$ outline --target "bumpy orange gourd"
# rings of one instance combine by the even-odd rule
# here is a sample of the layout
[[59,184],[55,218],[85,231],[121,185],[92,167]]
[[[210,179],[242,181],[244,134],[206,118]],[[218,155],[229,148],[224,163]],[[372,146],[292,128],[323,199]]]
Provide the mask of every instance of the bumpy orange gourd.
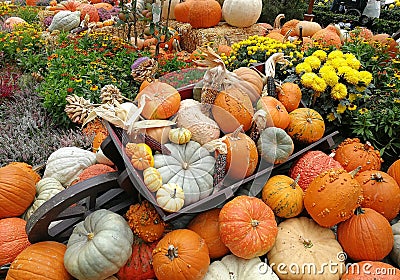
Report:
[[304,205],[307,211],[314,220],[320,225],[324,227],[331,227],[350,218],[354,214],[354,210],[361,204],[362,196],[362,188],[358,182],[354,177],[357,170],[356,170],[351,174],[343,169],[330,169],[318,175],[310,184],[305,192],[304,201]]
[[399,280],[400,270],[387,263],[379,261],[362,261],[360,262],[354,263],[349,266],[348,267],[345,274],[343,274],[341,280],[355,280],[353,279],[362,280],[373,280],[377,279],[375,273],[380,273],[379,278],[381,280]]
[[338,146],[334,151],[334,159],[340,163],[343,167],[343,168],[349,172],[360,166],[362,167],[360,171],[371,170],[381,170],[381,164],[383,161],[378,150],[375,150],[373,146],[369,142],[365,143],[361,143],[360,139],[356,138],[348,138],[341,142]]
[[77,183],[88,179],[102,174],[106,174],[107,173],[116,171],[115,169],[107,165],[98,163],[93,165],[92,165],[84,169],[82,173],[80,173],[78,177],[72,184],[76,184]]
[[272,126],[277,127],[282,129],[286,129],[290,122],[289,114],[286,109],[284,105],[277,99],[271,96],[262,96],[257,103],[257,109],[262,109],[268,114],[266,115],[267,121],[267,127],[271,127]]
[[26,221],[20,218],[15,217],[9,218],[0,219],[0,266],[10,263],[14,260],[17,255],[30,245],[27,234],[25,229]]
[[320,46],[325,47],[330,47],[332,46],[336,48],[340,48],[342,45],[341,39],[335,26],[331,25],[330,25],[325,28],[316,32],[311,38],[314,42],[317,42]]
[[10,165],[5,166],[0,168],[0,218],[15,217],[22,215],[25,211],[31,204],[35,197],[36,192],[35,185],[35,181],[29,173],[18,167]]
[[389,222],[396,217],[400,210],[400,188],[395,180],[391,176],[386,173],[381,171],[371,170],[367,170],[362,172],[358,173],[355,179],[359,182],[363,189],[363,200],[361,206],[367,208],[373,209],[384,216]]
[[376,34],[371,37],[371,42],[380,46],[382,46],[385,51],[393,58],[394,58],[399,51],[397,47],[397,43],[389,34],[383,33],[379,33],[381,34]]
[[388,175],[389,175],[396,180],[397,183],[400,187],[400,159],[398,159],[390,165],[387,171]]
[[300,88],[297,84],[290,82],[286,82],[282,84],[278,90],[277,98],[284,106],[289,113],[298,108],[300,104],[302,96],[302,93]]
[[291,19],[283,24],[280,30],[280,32],[282,35],[286,35],[286,34],[290,29],[292,30],[291,34],[294,33],[295,28],[299,21],[298,19]]
[[385,217],[374,210],[369,208],[363,208],[359,207],[351,218],[339,224],[337,230],[337,237],[339,242],[349,257],[354,260],[359,261],[367,260],[372,261],[379,261],[389,254],[392,249],[394,242],[394,238],[390,224]]
[[234,255],[245,259],[249,259],[266,254],[273,246],[278,233],[278,229],[274,214],[270,207],[265,204],[261,199],[255,197],[243,196],[237,196],[222,207],[219,217],[220,240],[227,246]]
[[153,251],[153,266],[157,279],[162,280],[187,280],[191,279],[196,280],[202,280],[207,271],[210,263],[210,261],[207,244],[203,238],[193,231],[188,229],[177,229],[166,234],[158,243],[156,247]]
[[198,0],[189,2],[188,24],[189,22],[193,28],[208,28],[217,25],[220,21],[222,17],[222,11],[221,7],[217,1],[213,0]]
[[176,5],[174,9],[175,19],[180,22],[187,23],[189,19],[188,16],[189,16],[190,2],[194,1],[192,0],[185,0],[187,1],[183,1],[177,4]]
[[81,11],[80,20],[81,18],[81,22],[85,17],[87,14],[89,17],[89,22],[99,22],[100,20],[100,19],[97,8],[94,5],[90,4],[82,4],[76,9],[80,11]]
[[293,140],[305,144],[310,144],[315,142],[322,138],[324,134],[325,130],[325,125],[323,117],[316,111],[312,109],[308,108],[298,108],[289,113],[290,123],[286,129],[287,133],[291,136]]

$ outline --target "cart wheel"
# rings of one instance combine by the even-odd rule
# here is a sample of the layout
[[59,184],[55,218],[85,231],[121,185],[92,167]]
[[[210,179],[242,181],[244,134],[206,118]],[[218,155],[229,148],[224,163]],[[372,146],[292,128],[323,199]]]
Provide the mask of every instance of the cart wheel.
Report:
[[[82,221],[91,213],[99,209],[106,209],[123,215],[130,205],[134,203],[134,199],[132,196],[134,188],[130,182],[127,173],[125,172],[112,172],[96,176],[73,185],[60,192],[44,203],[33,213],[27,222],[26,229],[29,241],[33,243],[50,240],[58,241],[63,243],[67,241],[72,232],[73,228],[78,222]],[[124,190],[130,190],[130,195]]]
[[346,9],[345,15],[348,15],[357,17],[361,17],[361,12],[357,9],[348,9],[347,11]]

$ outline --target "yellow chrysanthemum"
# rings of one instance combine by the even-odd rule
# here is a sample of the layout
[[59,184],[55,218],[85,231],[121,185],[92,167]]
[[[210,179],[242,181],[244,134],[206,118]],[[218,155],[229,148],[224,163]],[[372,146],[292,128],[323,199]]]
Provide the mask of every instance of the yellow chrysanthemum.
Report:
[[356,85],[355,88],[358,92],[363,92],[367,89],[366,88],[365,86],[360,86]]
[[358,84],[360,80],[359,73],[357,70],[353,69],[352,70],[345,72],[344,77],[347,82],[351,84],[356,85]]
[[311,65],[305,62],[301,62],[303,63],[299,63],[296,67],[295,70],[297,74],[306,73],[312,72],[312,68]]
[[339,77],[337,76],[335,71],[324,71],[320,72],[321,77],[325,80],[326,84],[330,86],[331,87],[335,86],[339,81]]
[[334,59],[332,59],[327,61],[328,65],[329,65],[335,68],[336,69],[337,69],[344,66],[348,66],[347,61],[342,57],[338,57]]
[[317,74],[316,74],[312,72],[308,72],[310,73],[306,73],[301,76],[301,81],[302,85],[308,88],[311,88],[316,78],[318,78]]
[[359,74],[359,78],[360,82],[361,82],[365,85],[369,85],[371,82],[373,78],[372,74],[370,72],[366,71],[360,71]]
[[358,95],[353,93],[350,93],[349,96],[348,100],[351,102],[353,102],[357,99]]
[[361,67],[361,63],[360,62],[357,58],[353,57],[349,57],[345,59],[346,62],[348,66],[352,67],[352,68],[357,70]]
[[346,105],[344,105],[340,103],[340,105],[339,103],[336,109],[336,112],[340,114],[344,113],[346,110]]
[[310,65],[312,69],[318,69],[321,65],[321,61],[318,57],[314,56],[309,56],[304,59],[304,62],[309,64]]
[[325,91],[325,90],[327,86],[326,82],[325,81],[325,80],[320,77],[317,76],[314,80],[314,83],[312,84],[312,88],[314,91],[321,92]]
[[341,100],[347,97],[347,88],[344,84],[340,83],[338,83],[332,88],[331,93],[332,98],[337,100]]
[[315,56],[319,58],[319,60],[324,61],[325,61],[327,57],[327,53],[325,51],[321,50],[317,50],[311,55],[314,56]]
[[337,69],[337,73],[340,77],[341,76],[350,71],[351,71],[355,70],[353,69],[349,66],[345,65],[347,66],[342,66],[338,68]]
[[330,122],[335,120],[336,119],[336,115],[335,117],[334,113],[329,113],[326,118],[327,118],[328,122],[329,120]]
[[338,50],[333,50],[335,51],[330,52],[327,57],[328,61],[329,60],[340,58],[344,58],[344,55],[342,51]]
[[349,109],[347,110],[353,111],[357,109],[357,106],[354,104],[350,104],[347,108]]

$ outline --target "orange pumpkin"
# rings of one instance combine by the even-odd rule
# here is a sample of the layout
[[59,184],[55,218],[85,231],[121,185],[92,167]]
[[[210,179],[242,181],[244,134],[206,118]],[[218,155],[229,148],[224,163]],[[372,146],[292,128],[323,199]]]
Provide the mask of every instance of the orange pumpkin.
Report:
[[344,250],[351,259],[358,261],[363,261],[368,260],[373,261],[377,261],[381,260],[390,253],[394,244],[394,238],[390,224],[385,217],[374,210],[369,208],[362,208],[360,207],[356,209],[355,214],[347,220],[339,224],[337,230],[337,238]]
[[266,119],[267,117],[267,126],[270,127],[272,126],[284,129],[288,126],[290,121],[289,114],[286,109],[284,105],[277,99],[271,96],[262,96],[257,103],[257,109],[261,109],[264,110],[267,114]]
[[350,218],[353,214],[355,209],[361,204],[362,198],[362,188],[356,179],[354,179],[356,171],[351,174],[343,169],[330,169],[319,174],[309,185],[305,193],[304,200],[304,205],[307,211],[310,215],[320,226],[327,227],[331,227]]
[[299,107],[301,101],[302,95],[301,89],[300,88],[297,84],[290,82],[284,82],[278,89],[277,99],[282,103],[288,112],[291,112]]
[[342,46],[342,42],[339,34],[337,33],[341,31],[337,31],[335,26],[331,25],[330,25],[325,28],[316,32],[311,38],[311,39],[319,45],[323,47],[330,47],[332,46],[336,48],[340,48]]
[[220,240],[227,246],[234,255],[246,259],[251,259],[255,257],[264,255],[271,249],[275,242],[278,233],[278,229],[274,214],[270,207],[265,204],[261,199],[255,197],[243,196],[237,196],[222,207],[219,217]]
[[400,187],[400,159],[398,159],[390,165],[387,171],[388,175],[389,175],[396,180],[397,183]]
[[351,264],[350,266],[346,266],[347,269],[345,274],[342,275],[341,280],[355,280],[353,279],[362,280],[377,280],[377,273],[379,273],[379,280],[398,280],[400,274],[400,270],[387,263],[382,262],[378,261],[362,261],[360,262]]
[[22,215],[29,206],[30,206],[34,199],[36,194],[35,182],[31,175],[27,172],[20,168],[12,165],[7,165],[0,168],[0,218],[15,217]]
[[232,47],[231,46],[220,44],[222,45],[218,45],[217,52],[217,54],[221,55],[222,54],[226,54],[224,55],[229,56],[232,50]]
[[174,11],[176,21],[185,23],[189,22],[189,16],[190,2],[194,0],[186,0],[186,1],[176,4]]
[[192,219],[187,227],[188,229],[192,230],[200,235],[205,241],[208,247],[210,259],[218,258],[222,257],[229,253],[229,249],[224,245],[220,239],[219,230],[219,216],[221,209],[219,208],[215,208],[199,214]]
[[219,23],[222,17],[222,11],[221,7],[217,1],[213,0],[197,0],[188,2],[189,6],[188,19],[188,23],[194,28],[207,28],[215,26]]
[[297,19],[291,19],[283,24],[280,30],[280,32],[282,35],[286,35],[286,33],[290,30],[295,30],[297,23],[298,25],[299,20]]
[[325,130],[325,124],[322,116],[316,111],[312,109],[308,108],[298,108],[289,113],[290,122],[286,129],[287,133],[291,136],[293,140],[305,144],[310,144],[315,142],[322,138],[324,134]]
[[370,40],[375,44],[382,47],[386,53],[387,52],[393,59],[395,57],[398,52],[397,43],[389,34],[383,33],[380,34],[376,34],[372,36]]
[[89,22],[99,22],[100,20],[100,19],[97,8],[94,5],[90,4],[82,4],[76,9],[82,12],[81,13],[80,17],[81,21],[85,18],[86,15],[89,15]]
[[109,166],[104,164],[97,163],[95,164],[90,166],[86,168],[80,173],[78,177],[71,185],[76,183],[81,182],[90,178],[103,174],[116,171],[115,169]]
[[278,31],[276,32],[271,32],[266,35],[266,37],[273,39],[277,41],[282,42],[284,41],[284,35],[283,35]]
[[73,12],[77,10],[83,4],[79,1],[71,0],[66,0],[68,1],[63,1],[59,3],[59,4],[55,6],[56,10],[68,10]]
[[26,221],[20,218],[15,217],[9,218],[0,219],[0,266],[5,264],[10,263],[14,260],[17,255],[30,245],[27,234],[25,229],[26,225]]
[[189,279],[198,280],[202,280],[207,271],[210,263],[209,253],[207,245],[204,239],[200,237],[197,233],[188,229],[177,229],[166,234],[158,243],[156,247],[153,251],[153,266],[157,279],[162,280],[185,280]]
[[242,80],[241,85],[246,86],[246,82],[255,90],[248,90],[244,91],[248,94],[252,102],[253,103],[257,102],[263,90],[264,84],[263,80],[259,74],[254,70],[248,67],[241,67],[234,70],[233,71],[234,75],[235,74]]
[[154,158],[152,154],[152,150],[151,149],[147,144],[143,143],[135,144],[137,143],[127,143],[125,147],[125,150],[127,155],[130,159],[133,167],[139,170],[143,170],[149,167],[153,167],[154,165]]
[[26,163],[22,162],[11,162],[9,165],[15,166],[20,168],[22,169],[31,175],[35,183],[36,184],[39,180],[40,182],[41,177],[33,168],[32,166]]
[[[174,115],[179,109],[180,105],[181,97],[178,91],[173,87],[166,83],[158,81],[153,81],[152,83],[139,92],[136,98],[139,107],[143,105],[142,103],[145,102],[145,104],[142,112],[142,116],[146,119],[167,119]],[[143,101],[142,96],[146,95]]]
[[102,8],[108,11],[112,10],[114,8],[113,5],[109,4],[110,3],[101,2],[101,0],[94,0],[96,3],[93,2],[93,0],[91,2],[95,8],[96,7],[98,9]]
[[66,249],[66,245],[53,241],[43,241],[31,245],[22,251],[13,261],[7,274],[6,280],[29,280],[33,279],[38,280],[70,280],[74,279],[66,270],[64,266],[64,256]]

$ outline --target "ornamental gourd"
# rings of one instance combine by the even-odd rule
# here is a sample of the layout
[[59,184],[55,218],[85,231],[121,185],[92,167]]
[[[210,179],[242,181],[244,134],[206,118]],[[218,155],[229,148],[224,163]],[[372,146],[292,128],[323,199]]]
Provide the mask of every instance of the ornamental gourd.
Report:
[[277,98],[283,105],[289,113],[298,108],[300,104],[302,96],[302,93],[300,88],[297,84],[290,82],[284,82],[279,88],[278,86],[278,91]]
[[[222,16],[227,23],[235,27],[249,27],[257,22],[261,14],[262,10],[262,4],[263,6],[262,0],[225,0],[222,7]],[[245,6],[246,12],[244,17],[243,10]]]
[[79,26],[80,22],[80,18],[81,12],[79,11],[73,11],[75,12],[67,11],[61,11],[54,15],[54,16],[50,25],[48,28],[49,31],[52,32],[55,30],[63,31],[68,32],[73,29]]
[[284,105],[277,99],[271,96],[267,96],[265,95],[260,98],[257,103],[257,109],[262,109],[267,113],[266,116],[267,120],[266,121],[268,127],[277,127],[282,129],[286,129],[286,128],[289,124],[290,120],[289,115]]
[[377,279],[375,273],[379,273],[379,280],[398,280],[400,273],[399,269],[387,263],[379,261],[362,261],[360,262],[354,263],[348,267],[346,273],[342,276],[341,280],[355,280],[353,279],[362,280],[372,280]]
[[240,258],[231,254],[226,256],[219,260],[212,262],[208,269],[207,273],[203,279],[204,280],[234,279],[239,280],[279,280],[279,279],[269,266],[258,257],[253,258],[248,260]]
[[83,170],[92,165],[96,164],[96,157],[95,153],[76,147],[64,147],[57,150],[51,154],[47,160],[45,169],[44,174],[42,178],[52,177],[56,179],[65,187],[69,186],[79,175]]
[[[331,229],[321,227],[311,219],[304,217],[286,219],[278,225],[278,232],[275,244],[267,254],[268,262],[276,264],[272,268],[281,280],[316,280],[320,279],[329,280],[339,280],[345,268],[344,260],[338,259],[344,251],[336,239],[335,234]],[[321,269],[330,263],[337,264],[334,270],[326,269]],[[319,273],[314,273],[312,268],[307,271],[307,265],[312,264]],[[302,268],[306,268],[306,270],[302,272]],[[298,270],[292,268],[299,268]]]
[[268,163],[273,164],[279,164],[285,162],[290,156],[294,150],[294,145],[293,141],[289,135],[283,129],[275,127],[268,127],[262,131],[259,138],[257,142],[257,148],[261,158]]
[[222,11],[221,7],[217,1],[213,0],[198,0],[189,2],[188,21],[193,28],[207,28],[212,27],[218,24],[222,17]]
[[249,259],[266,254],[272,247],[275,241],[278,230],[273,211],[259,198],[240,195],[234,198],[223,206],[219,215],[219,227],[221,240],[229,249],[235,255],[245,259]]
[[143,181],[146,187],[152,192],[156,192],[162,185],[162,180],[161,175],[158,170],[153,167],[149,167],[144,170],[143,171]]
[[290,122],[286,130],[290,137],[291,136],[293,140],[303,144],[310,144],[315,142],[322,138],[324,134],[325,130],[325,125],[323,117],[316,111],[312,109],[308,108],[298,108],[289,113]]
[[362,208],[360,207],[355,210],[355,214],[347,220],[339,224],[337,230],[337,238],[343,249],[351,259],[358,261],[368,260],[369,261],[377,261],[381,260],[391,252],[394,244],[394,238],[390,224],[385,217],[374,210],[369,208]]
[[192,133],[191,132],[191,131],[185,128],[182,127],[180,128],[171,129],[169,132],[169,139],[172,143],[179,144],[184,144],[190,141]]
[[153,157],[151,148],[146,144],[144,143],[127,143],[125,147],[125,149],[126,153],[130,160],[133,167],[138,170],[144,170],[150,167],[154,167],[154,157]]
[[163,184],[160,188],[156,193],[156,199],[158,206],[164,210],[165,211],[171,213],[177,212],[184,206],[185,200],[185,194],[183,190],[178,184],[174,183],[166,183],[168,184]]
[[117,273],[122,266],[127,262],[132,253],[133,233],[125,219],[120,215],[105,209],[99,209],[87,216],[84,221],[77,224],[68,240],[67,247],[64,258],[64,263],[65,267],[70,274],[76,278],[81,279],[92,280],[103,279]]
[[206,149],[201,146],[198,142],[191,141],[186,144],[180,145],[172,143],[164,144],[171,151],[171,155],[157,154],[154,155],[154,166],[160,173],[162,178],[163,184],[171,183],[175,183],[183,189],[185,200],[185,205],[189,205],[200,200],[201,199],[210,195],[213,189],[213,177],[215,160]]

